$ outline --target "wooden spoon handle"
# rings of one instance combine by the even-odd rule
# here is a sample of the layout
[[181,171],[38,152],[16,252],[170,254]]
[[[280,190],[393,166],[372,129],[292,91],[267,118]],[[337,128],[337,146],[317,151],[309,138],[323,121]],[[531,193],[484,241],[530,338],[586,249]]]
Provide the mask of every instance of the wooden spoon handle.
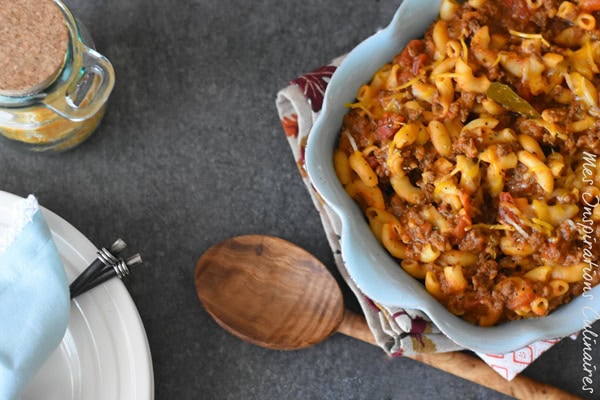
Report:
[[[460,352],[448,352],[444,353],[424,353],[407,357],[475,383],[513,397],[520,399],[532,399],[559,400],[582,399],[553,386],[538,382],[530,378],[519,375],[511,381],[507,381],[499,375],[490,367],[479,359]],[[357,314],[347,309],[344,318],[337,331],[344,334],[371,344],[377,344],[363,316]]]

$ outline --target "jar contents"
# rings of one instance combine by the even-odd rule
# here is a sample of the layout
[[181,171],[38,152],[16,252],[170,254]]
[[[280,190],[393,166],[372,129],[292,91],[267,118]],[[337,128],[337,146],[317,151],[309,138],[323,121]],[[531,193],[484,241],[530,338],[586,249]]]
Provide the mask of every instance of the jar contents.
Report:
[[60,0],[0,0],[0,138],[6,143],[25,150],[58,152],[73,148],[83,142],[95,131],[105,112],[106,102],[114,84],[114,72],[109,61],[94,50],[91,41],[65,5]]
[[95,115],[83,121],[72,121],[59,115],[53,111],[43,106],[33,106],[17,111],[10,111],[12,121],[4,121],[0,114],[0,134],[15,146],[40,151],[48,150],[57,151],[62,151],[70,149],[85,141],[95,130],[99,124],[104,114],[105,107],[101,108]]

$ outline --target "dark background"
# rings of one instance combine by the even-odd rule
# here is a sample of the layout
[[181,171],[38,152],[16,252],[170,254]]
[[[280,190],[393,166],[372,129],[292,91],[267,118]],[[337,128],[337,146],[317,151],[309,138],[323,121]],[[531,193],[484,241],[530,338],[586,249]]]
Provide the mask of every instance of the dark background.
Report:
[[[311,348],[291,352],[267,350],[247,344],[223,331],[200,306],[194,287],[194,271],[197,260],[210,245],[232,236],[254,233],[278,236],[304,247],[333,269],[333,260],[319,218],[301,181],[275,110],[275,93],[296,76],[308,72],[349,50],[389,21],[400,1],[355,0],[342,2],[307,0],[301,2],[222,0],[72,0],[67,3],[92,34],[98,50],[112,61],[118,78],[105,120],[95,135],[74,151],[48,157],[18,152],[0,145],[0,189],[20,195],[35,193],[41,204],[68,220],[100,248],[121,236],[144,257],[145,264],[127,283],[145,326],[152,352],[156,399],[501,399],[506,397],[405,358],[389,359],[381,349],[338,334]],[[524,374],[582,396],[582,342],[565,339],[532,364]],[[600,344],[593,349],[594,364],[600,364]],[[600,372],[594,377],[596,393],[600,391]]]

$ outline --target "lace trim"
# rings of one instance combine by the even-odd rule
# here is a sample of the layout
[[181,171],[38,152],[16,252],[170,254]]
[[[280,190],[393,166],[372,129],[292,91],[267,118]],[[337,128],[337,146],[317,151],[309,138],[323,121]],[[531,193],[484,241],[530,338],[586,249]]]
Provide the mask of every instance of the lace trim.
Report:
[[39,205],[36,198],[32,195],[29,195],[26,199],[22,199],[14,204],[11,217],[10,224],[4,227],[0,227],[0,255],[4,253],[14,241],[17,236],[28,223],[32,221],[34,215],[39,209]]

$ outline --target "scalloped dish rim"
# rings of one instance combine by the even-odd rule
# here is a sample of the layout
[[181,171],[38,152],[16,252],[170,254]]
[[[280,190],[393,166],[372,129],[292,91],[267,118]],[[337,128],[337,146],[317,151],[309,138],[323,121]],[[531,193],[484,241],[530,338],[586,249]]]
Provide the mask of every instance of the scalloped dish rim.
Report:
[[454,315],[426,291],[422,283],[407,274],[376,240],[359,208],[347,194],[337,178],[333,166],[333,153],[339,134],[343,118],[347,111],[345,104],[353,101],[360,85],[369,81],[377,70],[400,52],[409,39],[422,37],[427,26],[438,16],[440,0],[404,0],[397,10],[390,24],[361,43],[350,52],[334,73],[325,92],[323,107],[308,138],[305,156],[307,173],[317,192],[340,219],[342,224],[341,241],[342,255],[350,277],[363,294],[379,304],[423,311],[441,331],[459,345],[476,352],[498,354],[515,351],[537,341],[566,337],[591,325],[600,315],[597,311],[590,315],[586,310],[600,310],[600,286],[595,287],[584,296],[580,295],[567,304],[562,305],[546,317],[505,322],[491,327],[480,327],[467,322]]

